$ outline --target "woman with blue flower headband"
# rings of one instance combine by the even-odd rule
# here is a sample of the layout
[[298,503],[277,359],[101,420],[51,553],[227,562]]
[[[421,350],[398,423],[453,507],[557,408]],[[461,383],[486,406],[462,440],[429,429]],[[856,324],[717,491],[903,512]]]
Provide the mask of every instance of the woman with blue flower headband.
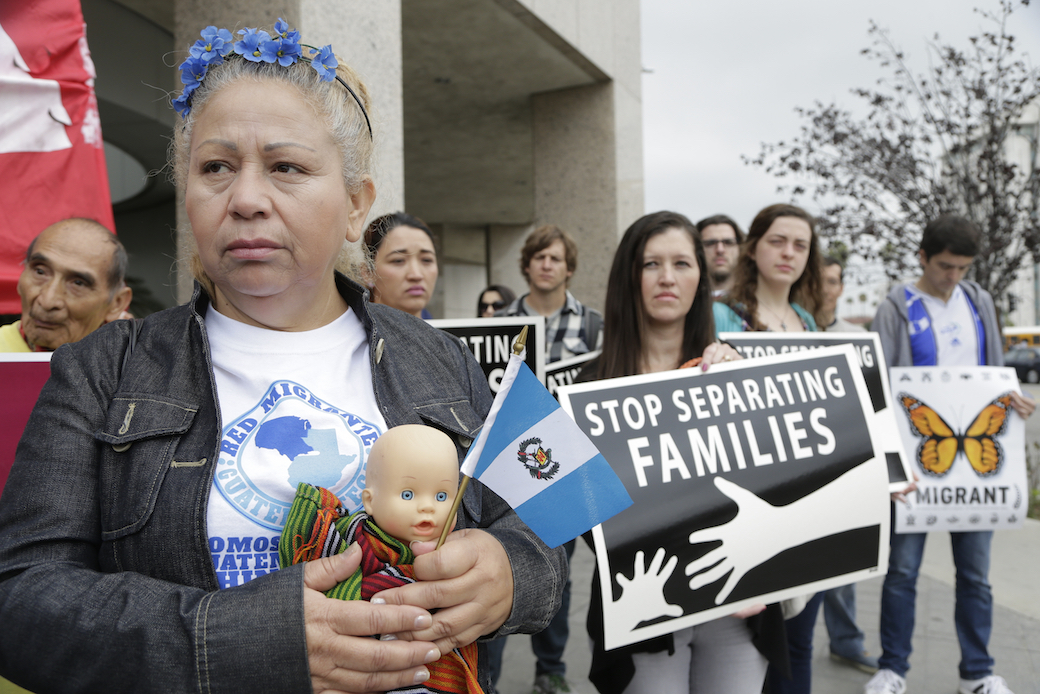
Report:
[[[47,382],[23,436],[0,507],[0,675],[35,692],[197,692],[427,691],[428,663],[479,638],[541,630],[558,608],[567,570],[561,552],[548,549],[496,495],[474,482],[464,496],[455,530],[438,551],[429,543],[414,543],[416,583],[383,591],[369,602],[333,600],[322,594],[353,573],[360,559],[356,546],[335,556],[277,570],[279,535],[299,482],[326,487],[353,509],[359,505],[369,450],[381,433],[399,424],[426,424],[448,433],[461,460],[491,406],[491,397],[479,366],[458,341],[403,312],[371,302],[364,288],[337,268],[359,278],[357,245],[376,192],[371,177],[373,145],[368,92],[353,71],[338,62],[330,47],[309,47],[280,19],[273,31],[206,28],[180,68],[184,90],[173,102],[183,120],[176,129],[170,157],[192,231],[195,292],[189,303],[134,322],[121,320],[55,353]],[[477,675],[485,690],[490,689],[485,644],[479,642]]]

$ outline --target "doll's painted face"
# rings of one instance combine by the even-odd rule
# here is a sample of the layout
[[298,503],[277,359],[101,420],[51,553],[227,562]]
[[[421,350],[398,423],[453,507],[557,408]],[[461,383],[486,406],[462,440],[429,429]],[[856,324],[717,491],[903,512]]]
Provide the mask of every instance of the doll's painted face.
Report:
[[406,425],[392,428],[380,437],[373,446],[366,469],[366,489],[361,493],[365,510],[386,533],[405,542],[438,540],[458,491],[459,467],[455,446],[447,435],[436,429],[420,425]]

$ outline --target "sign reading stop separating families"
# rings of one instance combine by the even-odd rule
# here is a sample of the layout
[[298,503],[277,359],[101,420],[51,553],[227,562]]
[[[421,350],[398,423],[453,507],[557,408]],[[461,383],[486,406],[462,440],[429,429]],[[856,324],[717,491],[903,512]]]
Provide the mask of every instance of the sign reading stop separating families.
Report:
[[492,392],[497,393],[515,341],[524,326],[529,327],[526,343],[525,362],[541,382],[545,382],[544,356],[545,352],[545,318],[540,316],[529,316],[465,319],[437,319],[426,321],[431,325],[456,336],[473,355],[485,374]]
[[1020,528],[1027,514],[1029,494],[1025,461],[1025,421],[1011,408],[1011,393],[1021,393],[1015,370],[1007,367],[976,366],[972,367],[895,367],[891,369],[891,383],[899,409],[899,425],[905,448],[919,478],[916,490],[906,495],[906,503],[895,504],[896,533],[917,533],[938,530],[964,531]]
[[883,574],[888,556],[889,508],[887,467],[873,425],[873,410],[853,346],[844,345],[712,366],[707,373],[695,368],[560,387],[560,401],[618,474],[635,504],[593,530],[603,602],[604,644],[610,650],[724,616],[755,603],[777,601]]
[[854,347],[874,412],[875,424],[881,439],[889,474],[890,492],[901,492],[913,478],[910,460],[901,444],[897,422],[897,411],[891,394],[886,364],[878,334],[861,332],[839,333],[810,332],[804,333],[742,332],[738,333],[720,333],[719,338],[731,344],[743,356],[748,359],[815,349],[827,346],[849,344]]

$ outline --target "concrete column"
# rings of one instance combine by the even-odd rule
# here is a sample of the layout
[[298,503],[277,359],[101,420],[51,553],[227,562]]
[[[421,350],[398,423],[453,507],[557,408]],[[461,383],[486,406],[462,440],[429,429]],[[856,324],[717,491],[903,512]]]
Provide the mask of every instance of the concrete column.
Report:
[[643,158],[641,84],[642,76],[640,33],[640,6],[638,2],[619,0],[612,5],[613,50],[612,75],[614,82],[615,129],[618,194],[617,218],[618,238],[629,225],[644,214]]
[[307,43],[319,47],[331,43],[338,57],[357,71],[368,89],[373,102],[371,117],[376,144],[376,153],[373,175],[377,191],[377,198],[371,214],[372,218],[385,213],[405,209],[404,182],[404,141],[401,18],[401,0],[338,0],[334,4],[324,0],[299,0],[301,16],[299,28]]
[[282,17],[292,26],[299,26],[301,0],[223,0],[217,3],[210,0],[175,0],[174,13],[174,34],[177,58],[176,64],[180,63],[187,54],[188,47],[197,40],[202,29],[209,25],[230,29],[233,34],[239,29],[246,27],[265,27],[269,30],[278,18]]
[[613,83],[608,82],[534,95],[532,99],[534,131],[535,226],[552,223],[568,231],[575,239],[579,248],[578,268],[569,286],[572,292],[581,302],[602,310],[607,279],[618,237],[618,185]]
[[502,284],[514,290],[518,297],[528,291],[525,277],[520,270],[519,263],[524,242],[527,236],[536,227],[524,224],[525,225],[490,225],[488,233],[488,253],[490,260],[489,272],[490,280],[489,284]]
[[[208,0],[175,0],[174,27],[176,52],[171,61],[178,66],[203,27],[210,25],[227,28],[233,32],[242,27],[261,27],[269,29],[280,16],[300,31],[303,42],[319,47],[330,43],[340,59],[351,65],[359,73],[369,90],[374,104],[370,114],[376,141],[376,159],[373,173],[378,195],[372,214],[377,215],[404,207],[403,115],[400,0],[382,0],[376,3],[359,0],[338,0],[334,5],[322,0],[225,0],[219,4]],[[190,233],[180,193],[177,206],[178,236],[178,299],[183,302],[190,298],[191,278],[184,261]]]

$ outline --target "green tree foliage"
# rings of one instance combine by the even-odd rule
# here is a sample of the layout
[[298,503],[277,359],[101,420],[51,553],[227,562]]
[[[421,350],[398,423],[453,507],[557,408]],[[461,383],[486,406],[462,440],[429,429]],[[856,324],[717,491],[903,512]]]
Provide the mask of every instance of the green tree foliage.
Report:
[[993,29],[969,38],[966,50],[939,43],[938,34],[929,45],[931,69],[923,75],[912,75],[903,52],[894,44],[888,32],[872,22],[869,29],[873,45],[861,52],[886,71],[873,88],[851,90],[866,106],[866,117],[858,117],[834,103],[796,109],[803,120],[800,135],[789,141],[763,145],[757,158],[744,157],[745,163],[760,167],[781,179],[779,191],[797,201],[808,196],[822,212],[821,231],[825,237],[845,240],[857,256],[882,263],[890,279],[912,275],[921,231],[928,221],[944,213],[957,213],[972,219],[984,233],[982,249],[973,266],[974,278],[997,297],[1002,297],[1024,262],[1040,260],[1040,171],[1009,161],[1008,140],[1023,136],[1030,144],[1030,162],[1037,162],[1038,141],[1035,122],[1025,128],[1021,118],[1028,108],[1040,108],[1040,69],[1031,68],[1015,51],[1015,40],[1007,31],[1008,18],[1016,8],[1013,0],[1001,0],[998,12],[976,10]]

